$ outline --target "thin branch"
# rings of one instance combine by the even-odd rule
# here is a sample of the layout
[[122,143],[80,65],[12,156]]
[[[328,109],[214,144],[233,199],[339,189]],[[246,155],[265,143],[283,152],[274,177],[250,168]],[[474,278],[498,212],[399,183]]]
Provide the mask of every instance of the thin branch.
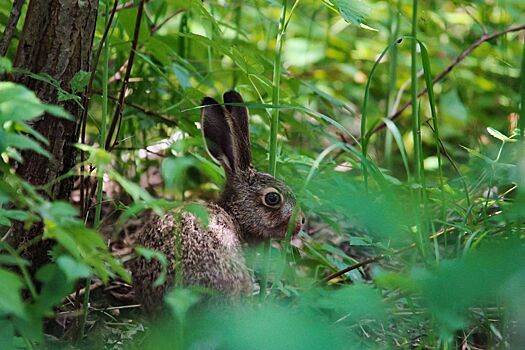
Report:
[[465,6],[461,6],[464,10],[475,22],[481,29],[484,35],[488,34],[487,28],[477,19],[475,15],[471,13],[469,9]]
[[[124,105],[126,92],[137,48],[138,42],[144,7],[144,0],[141,0],[138,7],[137,15],[135,25],[135,29],[130,53],[128,61],[128,64],[123,82],[112,121],[106,138],[105,149],[110,151],[115,146],[117,142],[119,130],[121,121],[123,105]],[[112,140],[116,130],[115,141],[112,145]]]
[[[487,42],[504,35],[512,32],[516,32],[525,30],[525,24],[523,24],[518,26],[510,27],[502,31],[491,34],[486,34],[482,36],[475,42],[454,59],[452,63],[448,66],[434,78],[432,83],[434,85],[442,80],[460,63],[470,54],[483,43]],[[393,114],[389,116],[389,120],[394,120],[398,118],[403,112],[411,106],[411,102],[407,102],[399,109]],[[369,133],[372,134],[378,132],[386,127],[386,123],[382,123]],[[426,88],[425,88],[418,92],[420,93],[416,96],[420,97],[428,92]]]
[[25,0],[14,0],[13,4],[4,32],[0,41],[0,56],[5,56],[9,47],[11,41],[18,22],[20,17]]
[[134,1],[132,0],[127,2],[123,4],[122,3],[119,7],[118,5],[117,11],[120,11],[126,9],[133,8],[134,6]]
[[389,254],[381,254],[363,261],[347,267],[341,270],[335,272],[322,279],[321,282],[327,282],[333,279],[341,276],[349,272],[359,268],[367,265],[384,259],[393,255],[396,255],[416,247],[415,243],[411,244],[411,245],[401,249]]
[[[109,32],[115,15],[119,0],[115,0],[113,7],[104,32],[99,44],[92,67],[92,70],[89,81],[84,94],[83,103],[83,109],[80,123],[81,127],[81,144],[85,144],[87,117],[94,80],[102,49],[105,44]],[[83,217],[85,217],[87,204],[84,197],[85,192],[84,187],[84,152],[80,151],[81,160],[80,183],[80,211]]]
[[184,11],[184,9],[181,9],[176,11],[175,12],[168,16],[160,23],[152,27],[151,28],[150,30],[151,34],[157,33],[156,32],[173,18]]
[[[341,276],[349,272],[372,263],[379,261],[391,256],[400,254],[411,249],[416,247],[416,243],[413,243],[405,247],[397,250],[391,253],[381,254],[363,261],[347,267],[341,270],[335,272],[329,275],[318,282],[317,283],[327,282],[333,279]],[[454,227],[450,227],[445,230],[442,229],[438,232],[428,237],[429,241],[430,240],[437,238],[455,229]]]
[[145,150],[145,151],[161,158],[164,158],[168,156],[166,154],[162,154],[154,151],[149,150],[147,147],[143,148],[135,147],[119,147],[114,149],[128,151],[138,151]]
[[[181,10],[176,11],[170,15],[165,18],[162,22],[157,25],[151,26],[150,29],[150,34],[153,35],[159,30],[167,23],[176,16],[184,11],[185,11],[185,9],[181,9]],[[118,80],[120,80],[123,73],[126,69],[128,64],[128,60],[126,60],[113,76],[109,79],[108,83],[112,83]]]
[[[156,119],[170,126],[175,126],[177,125],[177,121],[170,118],[170,117],[148,109],[139,105],[129,102],[125,101],[124,104],[139,111]],[[117,98],[110,96],[107,97],[110,99],[115,101],[119,100]]]
[[117,81],[121,80],[122,76],[127,68],[128,60],[126,60],[122,66],[108,79],[108,84],[111,84]]

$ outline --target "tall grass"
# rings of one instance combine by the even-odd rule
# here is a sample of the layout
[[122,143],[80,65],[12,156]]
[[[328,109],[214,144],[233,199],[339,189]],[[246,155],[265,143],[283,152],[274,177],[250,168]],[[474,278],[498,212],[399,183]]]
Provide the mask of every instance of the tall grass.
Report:
[[[273,64],[272,97],[272,106],[279,106],[280,96],[280,85],[282,58],[282,50],[284,43],[287,7],[287,1],[283,0],[282,3],[280,19],[277,34],[275,51]],[[279,128],[279,118],[280,108],[273,108],[271,112],[270,145],[269,143],[269,172],[272,176],[276,176],[277,168],[277,156],[278,150],[277,139]],[[265,300],[268,278],[270,259],[271,245],[271,241],[267,241],[264,243],[263,254],[263,268],[260,287],[260,301]]]
[[[389,54],[388,83],[388,90],[389,92],[387,96],[386,105],[385,118],[389,117],[391,113],[396,112],[392,110],[395,104],[396,90],[397,72],[398,58],[399,54],[397,44],[391,50]],[[389,42],[393,42],[399,37],[399,33],[401,12],[401,0],[398,0],[395,7],[394,6],[390,7],[389,20]],[[387,133],[385,137],[385,147],[384,149],[386,165],[388,169],[392,168],[392,143],[393,133]]]
[[[525,154],[525,95],[525,41],[523,44],[523,48],[521,64],[521,70],[520,75],[521,79],[520,90],[520,110],[518,124],[519,133],[519,137],[521,142],[521,155]],[[523,164],[524,161],[522,157],[522,165],[520,168],[520,174],[521,182],[517,184],[520,186],[525,187],[525,167]],[[525,202],[525,192],[523,188],[518,192],[518,199],[522,206]]]
[[417,37],[418,33],[417,29],[418,23],[418,0],[413,0],[412,4],[411,59],[410,73],[411,77],[411,92],[412,114],[412,131],[413,141],[414,163],[414,182],[419,186],[414,190],[416,197],[416,206],[415,210],[416,222],[416,231],[418,247],[423,258],[426,259],[426,239],[425,220],[422,216],[421,209],[427,207],[424,180],[424,170],[422,148],[421,130],[420,109],[418,98],[418,68],[417,64],[418,58],[418,44]]

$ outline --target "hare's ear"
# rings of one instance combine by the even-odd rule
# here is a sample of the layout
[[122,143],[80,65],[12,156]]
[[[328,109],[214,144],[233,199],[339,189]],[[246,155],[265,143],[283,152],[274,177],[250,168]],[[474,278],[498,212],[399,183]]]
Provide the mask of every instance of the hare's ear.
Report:
[[201,103],[201,127],[208,151],[214,160],[222,165],[226,172],[234,172],[235,168],[235,164],[233,140],[233,133],[231,123],[226,116],[222,106],[212,98],[206,96]]
[[223,97],[226,108],[230,115],[235,130],[234,135],[235,138],[233,144],[234,148],[233,150],[238,162],[236,165],[242,170],[244,170],[252,166],[251,149],[249,131],[249,113],[245,106],[231,104],[242,104],[244,102],[240,94],[232,90],[225,93]]

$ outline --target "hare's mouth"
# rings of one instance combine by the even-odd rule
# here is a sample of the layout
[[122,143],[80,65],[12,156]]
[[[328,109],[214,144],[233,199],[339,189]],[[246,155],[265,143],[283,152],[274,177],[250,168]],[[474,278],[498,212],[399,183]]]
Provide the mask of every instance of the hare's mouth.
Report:
[[284,224],[278,225],[272,228],[272,233],[271,231],[270,237],[274,239],[283,239],[286,237],[288,230],[291,230],[291,236],[296,236],[300,230],[300,227],[295,227],[298,225],[294,225],[294,227],[289,227],[289,226],[288,222]]

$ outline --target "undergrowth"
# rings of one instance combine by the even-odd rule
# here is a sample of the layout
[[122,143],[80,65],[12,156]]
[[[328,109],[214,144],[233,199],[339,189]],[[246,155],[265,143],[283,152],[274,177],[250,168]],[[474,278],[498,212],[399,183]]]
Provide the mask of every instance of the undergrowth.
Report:
[[[93,72],[81,72],[69,87],[41,74],[25,72],[13,67],[14,47],[0,61],[0,73],[30,75],[56,87],[63,99],[82,103],[82,91],[89,91],[86,129],[77,147],[82,155],[67,176],[86,177],[87,186],[76,185],[69,204],[48,198],[50,184],[34,187],[16,175],[16,162],[23,162],[21,151],[30,150],[48,157],[47,142],[31,128],[32,122],[47,112],[57,118],[76,119],[57,106],[46,105],[25,87],[8,82],[0,82],[0,321],[0,348],[5,349],[58,347],[123,349],[204,348],[244,349],[399,348],[522,348],[525,344],[525,267],[524,262],[525,182],[525,46],[523,42],[525,6],[519,2],[445,1],[441,4],[417,1],[240,1],[218,2],[152,0],[120,7],[101,0],[93,51],[102,50]],[[251,113],[252,152],[257,169],[266,169],[292,186],[307,220],[300,237],[252,248],[245,252],[260,286],[260,293],[230,305],[210,305],[200,288],[176,288],[166,297],[164,310],[152,319],[144,316],[133,302],[126,263],[137,254],[163,261],[161,254],[134,247],[134,239],[147,219],[147,211],[164,212],[199,199],[215,198],[224,180],[223,172],[205,155],[199,122],[199,101],[205,96],[218,96],[232,87],[242,94]],[[42,224],[43,234],[27,245],[52,240],[51,261],[31,274],[31,259],[20,255],[24,248],[8,245],[13,223]],[[0,8],[2,26],[11,7],[4,3]],[[121,120],[116,100],[124,98]],[[204,218],[200,207],[186,207]],[[129,69],[129,82],[122,76]],[[137,22],[143,24],[135,36]]]

